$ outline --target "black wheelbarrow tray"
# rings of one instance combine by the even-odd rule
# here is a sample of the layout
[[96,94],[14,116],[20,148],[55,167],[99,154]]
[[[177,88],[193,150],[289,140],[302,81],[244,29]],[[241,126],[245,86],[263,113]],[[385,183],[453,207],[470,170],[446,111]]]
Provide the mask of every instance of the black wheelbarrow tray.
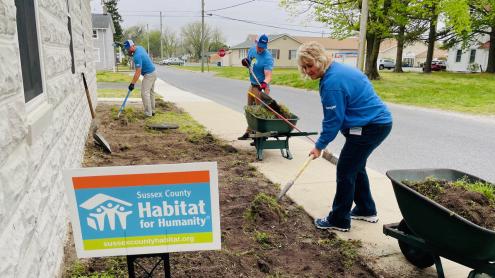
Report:
[[444,278],[444,274],[440,259],[443,257],[473,269],[467,277],[495,277],[495,231],[484,228],[473,223],[410,188],[401,182],[405,180],[419,181],[432,177],[449,181],[455,181],[467,176],[469,182],[485,181],[469,174],[450,169],[409,169],[407,170],[390,170],[386,174],[392,182],[394,192],[402,215],[404,219],[399,223],[384,225],[383,230],[384,234],[398,239],[400,248],[407,260],[417,267],[424,268],[434,265],[435,263],[438,277]]
[[[266,119],[260,118],[247,111],[244,111],[250,132],[248,137],[254,140],[251,144],[256,147],[258,160],[263,160],[263,149],[280,149],[282,156],[288,159],[293,159],[289,147],[289,138],[293,136],[308,136],[317,134],[317,132],[292,132],[293,127],[281,119]],[[288,120],[294,127],[299,119],[296,115],[292,114]]]

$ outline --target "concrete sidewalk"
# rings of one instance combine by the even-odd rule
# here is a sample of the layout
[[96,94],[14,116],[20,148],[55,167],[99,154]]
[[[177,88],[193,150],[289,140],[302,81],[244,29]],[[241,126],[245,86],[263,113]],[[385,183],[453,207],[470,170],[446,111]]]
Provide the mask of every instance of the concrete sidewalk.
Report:
[[[400,250],[396,240],[383,234],[383,224],[398,222],[402,219],[389,179],[380,173],[368,168],[369,177],[380,220],[377,225],[361,221],[353,221],[351,231],[346,233],[337,232],[341,238],[360,240],[363,244],[364,255],[370,259],[367,263],[388,273],[392,273],[398,277],[436,277],[436,269],[432,267],[422,270],[416,268],[406,261]],[[234,147],[251,150],[255,156],[255,148],[249,145],[250,141],[238,141],[237,137],[245,132],[246,122],[244,115],[214,102],[174,87],[159,79],[157,79],[155,90],[167,101],[171,101],[183,109],[213,134],[231,143]],[[313,161],[287,194],[295,202],[303,207],[313,218],[326,216],[329,211],[336,187],[336,166],[323,159],[318,159]],[[313,145],[309,140],[293,137],[290,141],[290,149],[294,157],[292,161],[282,157],[279,150],[265,150],[263,161],[254,164],[270,180],[283,186],[294,176],[303,163]],[[470,269],[455,263],[442,259],[444,269],[446,277],[467,277]]]

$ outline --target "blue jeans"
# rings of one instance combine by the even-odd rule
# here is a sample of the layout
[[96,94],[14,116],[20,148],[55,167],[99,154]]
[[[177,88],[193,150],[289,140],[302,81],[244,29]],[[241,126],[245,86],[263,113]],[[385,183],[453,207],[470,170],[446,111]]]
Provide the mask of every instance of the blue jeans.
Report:
[[344,146],[340,154],[337,166],[337,187],[331,211],[328,216],[328,221],[336,226],[349,229],[351,221],[351,208],[354,201],[356,205],[352,212],[356,215],[367,216],[377,215],[377,213],[374,201],[371,194],[369,182],[366,170],[367,159],[375,148],[378,147],[389,134],[392,128],[392,123],[388,124],[372,124],[362,127],[362,135],[357,135],[349,134],[349,129],[341,130],[346,139]]

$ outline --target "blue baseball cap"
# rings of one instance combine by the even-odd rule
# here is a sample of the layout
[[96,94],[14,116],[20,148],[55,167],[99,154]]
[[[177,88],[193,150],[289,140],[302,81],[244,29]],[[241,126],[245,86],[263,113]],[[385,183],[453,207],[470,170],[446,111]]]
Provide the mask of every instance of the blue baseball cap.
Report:
[[267,48],[268,38],[265,34],[264,34],[260,36],[257,42],[257,46],[260,48],[266,49]]
[[128,49],[135,44],[134,43],[133,41],[129,39],[130,40],[126,40],[123,44],[123,45],[125,49]]

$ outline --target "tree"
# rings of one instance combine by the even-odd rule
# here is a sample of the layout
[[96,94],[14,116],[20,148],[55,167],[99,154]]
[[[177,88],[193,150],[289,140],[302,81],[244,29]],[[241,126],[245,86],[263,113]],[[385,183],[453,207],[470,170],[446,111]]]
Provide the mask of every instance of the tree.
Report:
[[114,27],[115,28],[114,41],[119,43],[123,41],[123,30],[120,24],[123,21],[121,16],[118,11],[117,4],[118,0],[107,0],[103,2],[107,12],[111,15]]
[[167,28],[165,28],[162,35],[164,51],[165,52],[165,56],[170,57],[175,56],[177,52],[177,49],[180,43],[180,41],[176,33],[171,30]]
[[[188,52],[198,59],[202,58],[201,57],[201,29],[202,25],[201,22],[195,22],[187,25],[183,27],[181,31],[182,37],[183,46],[187,48]],[[205,51],[218,48],[219,46],[223,47],[225,45],[223,35],[219,29],[214,29],[205,23],[204,38],[204,47]]]
[[228,47],[227,46],[225,43],[225,38],[224,38],[222,33],[221,33],[220,29],[216,28],[214,29],[213,30],[211,36],[211,40],[208,47],[208,51],[211,52],[216,52],[220,49]]
[[[319,21],[327,24],[332,37],[337,38],[344,38],[352,36],[355,32],[359,31],[359,19],[361,8],[361,0],[350,0],[346,1],[340,0],[330,0],[326,1],[310,0],[301,1],[297,0],[281,0],[281,5],[293,13],[310,12],[310,16]],[[379,74],[376,66],[379,52],[380,45],[383,39],[391,37],[391,25],[390,8],[392,4],[392,0],[374,0],[369,2],[369,13],[367,25],[367,36],[366,34],[367,49],[365,73],[370,80],[379,79]]]

